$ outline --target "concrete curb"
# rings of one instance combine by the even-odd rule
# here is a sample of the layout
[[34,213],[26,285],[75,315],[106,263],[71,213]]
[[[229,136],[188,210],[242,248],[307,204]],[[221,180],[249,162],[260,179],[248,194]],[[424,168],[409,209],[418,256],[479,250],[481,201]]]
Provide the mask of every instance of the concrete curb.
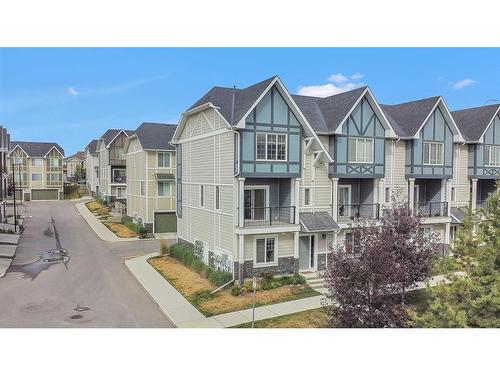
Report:
[[98,219],[94,215],[87,207],[83,202],[75,203],[76,209],[87,223],[93,230],[100,239],[106,242],[125,242],[142,241],[138,238],[121,238],[117,236],[111,231]]

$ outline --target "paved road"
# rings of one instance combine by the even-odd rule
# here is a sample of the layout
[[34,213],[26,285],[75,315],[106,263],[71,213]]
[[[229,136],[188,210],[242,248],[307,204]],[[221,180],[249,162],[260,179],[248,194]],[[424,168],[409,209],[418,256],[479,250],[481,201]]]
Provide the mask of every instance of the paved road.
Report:
[[159,248],[156,240],[135,242],[108,243],[101,241],[78,213],[73,203],[68,201],[55,202],[29,202],[26,207],[28,217],[24,222],[25,230],[22,236],[13,262],[5,277],[0,280],[0,327],[171,327],[172,323],[166,318],[125,267],[124,258],[151,252]]

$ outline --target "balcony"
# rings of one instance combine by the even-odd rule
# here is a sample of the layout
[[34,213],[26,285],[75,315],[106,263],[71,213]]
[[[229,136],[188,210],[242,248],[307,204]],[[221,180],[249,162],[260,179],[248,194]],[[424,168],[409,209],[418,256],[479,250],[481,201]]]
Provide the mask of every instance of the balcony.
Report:
[[380,215],[380,204],[368,203],[370,204],[338,204],[338,221],[343,222],[352,220],[357,219],[368,219],[375,220],[379,219]]
[[427,202],[423,203],[414,203],[414,213],[419,215],[423,217],[444,217],[448,216],[448,202]]
[[112,179],[111,183],[124,184],[126,183],[126,176],[124,175],[122,176],[113,176]]
[[296,206],[285,206],[279,207],[244,207],[244,215],[243,226],[246,227],[278,226],[293,224],[297,224],[295,221],[295,214]]
[[126,159],[124,158],[110,158],[109,163],[110,165],[115,166],[126,166]]

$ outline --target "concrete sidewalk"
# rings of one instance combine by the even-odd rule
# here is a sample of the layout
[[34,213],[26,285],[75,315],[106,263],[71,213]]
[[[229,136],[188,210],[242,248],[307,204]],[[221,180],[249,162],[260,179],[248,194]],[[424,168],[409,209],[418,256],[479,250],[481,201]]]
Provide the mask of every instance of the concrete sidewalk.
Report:
[[0,278],[5,275],[12,262],[16,252],[20,236],[19,234],[10,234],[0,233]]
[[80,214],[97,235],[100,238],[104,241],[109,242],[121,242],[140,241],[140,238],[121,238],[116,235],[103,224],[87,207],[82,201],[81,203],[76,203],[75,206]]

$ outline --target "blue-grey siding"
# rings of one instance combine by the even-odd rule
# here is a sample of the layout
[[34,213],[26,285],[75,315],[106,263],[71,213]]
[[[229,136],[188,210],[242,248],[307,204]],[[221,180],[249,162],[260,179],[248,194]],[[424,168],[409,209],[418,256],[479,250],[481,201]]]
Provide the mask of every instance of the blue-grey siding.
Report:
[[484,143],[473,144],[469,145],[469,158],[468,173],[470,178],[485,179],[496,179],[500,178],[500,167],[486,167],[484,164],[484,153],[485,145],[500,145],[500,117],[497,116],[484,134]]
[[[414,139],[406,142],[406,178],[451,178],[453,170],[453,135],[450,127],[444,118],[439,108],[436,108],[424,126],[420,131],[418,139]],[[423,141],[429,141],[442,142],[444,145],[444,154],[443,165],[423,165]]]
[[[330,167],[330,176],[341,178],[380,178],[384,176],[385,170],[385,160],[384,156],[385,138],[385,131],[381,123],[366,98],[364,97],[341,127],[341,134],[332,135],[329,140],[330,152],[334,159],[334,163]],[[349,137],[372,138],[374,143],[374,152],[373,163],[348,163],[348,141]]]

